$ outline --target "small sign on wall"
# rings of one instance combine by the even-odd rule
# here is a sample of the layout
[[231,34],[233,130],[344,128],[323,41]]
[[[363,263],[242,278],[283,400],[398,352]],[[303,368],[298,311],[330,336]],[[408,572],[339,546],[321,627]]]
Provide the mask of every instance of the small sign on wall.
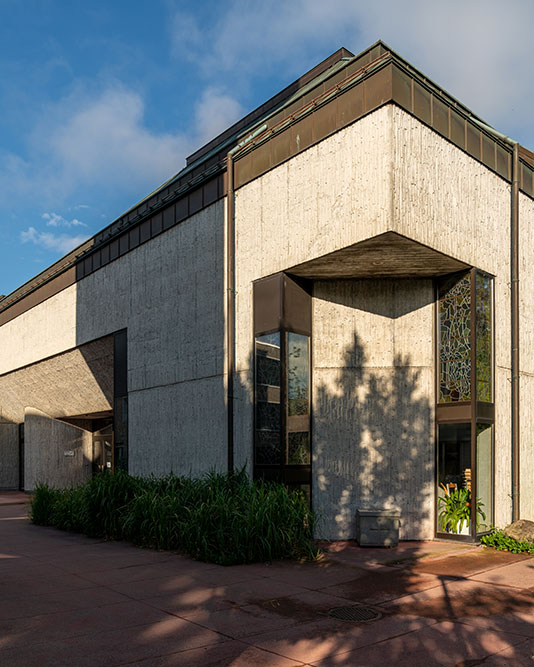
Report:
[[64,452],[64,456],[67,457],[74,457],[75,455],[75,451],[73,450],[65,450]]

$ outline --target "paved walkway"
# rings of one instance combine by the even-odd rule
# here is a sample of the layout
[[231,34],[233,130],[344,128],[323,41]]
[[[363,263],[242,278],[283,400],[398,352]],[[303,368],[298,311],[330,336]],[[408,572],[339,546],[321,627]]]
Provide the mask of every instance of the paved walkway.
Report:
[[[225,568],[195,561],[175,554],[138,549],[123,543],[99,541],[29,524],[25,504],[0,505],[0,666],[15,667],[139,665],[145,667],[233,665],[237,667],[309,665],[320,666],[387,666],[475,665],[532,666],[534,653],[534,558],[445,543],[405,543],[395,550],[361,549],[349,543],[334,543],[324,561],[316,564],[280,563]],[[335,620],[326,613],[333,608],[354,605],[379,610],[382,618],[366,624]]]

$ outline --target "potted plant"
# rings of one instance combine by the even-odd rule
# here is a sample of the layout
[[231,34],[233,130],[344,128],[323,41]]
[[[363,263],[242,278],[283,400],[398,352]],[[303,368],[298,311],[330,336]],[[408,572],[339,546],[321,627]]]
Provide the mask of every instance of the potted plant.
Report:
[[[445,495],[438,497],[438,526],[441,531],[457,534],[469,534],[469,530],[471,515],[471,491],[467,488],[450,488],[441,483],[441,487],[444,489]],[[483,508],[483,503],[477,498],[476,524],[478,529],[479,521],[479,515],[485,522],[486,518]]]

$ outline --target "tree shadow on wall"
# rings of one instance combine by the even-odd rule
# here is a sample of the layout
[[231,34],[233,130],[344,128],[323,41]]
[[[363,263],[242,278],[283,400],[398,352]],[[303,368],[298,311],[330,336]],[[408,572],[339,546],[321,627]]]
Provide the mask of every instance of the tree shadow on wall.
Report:
[[430,387],[423,386],[423,369],[412,366],[410,355],[395,354],[390,368],[374,368],[368,365],[368,358],[359,336],[355,332],[352,344],[346,349],[339,370],[314,368],[315,379],[313,429],[314,503],[319,516],[319,536],[334,539],[347,539],[355,536],[355,513],[358,508],[375,509],[401,509],[401,538],[406,539],[419,539],[433,535],[433,496],[434,452],[431,404],[427,398]]

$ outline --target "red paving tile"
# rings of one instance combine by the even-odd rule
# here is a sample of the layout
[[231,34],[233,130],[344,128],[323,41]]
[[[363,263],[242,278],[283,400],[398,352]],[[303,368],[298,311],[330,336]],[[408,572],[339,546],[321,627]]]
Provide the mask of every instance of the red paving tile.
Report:
[[45,665],[64,665],[80,667],[95,667],[124,664],[145,658],[168,654],[227,641],[223,636],[182,619],[168,617],[161,621],[120,629],[120,631],[102,631],[93,635],[43,642],[37,639],[35,643],[23,647],[7,648],[0,652],[1,663],[14,667],[41,667]]
[[461,623],[477,628],[479,632],[485,632],[489,630],[508,633],[508,632],[530,638],[534,638],[534,613],[531,607],[522,611],[518,610],[509,613],[491,614],[484,616],[480,615],[460,616],[457,620]]
[[315,563],[297,563],[287,562],[275,563],[271,566],[264,569],[265,577],[281,582],[285,582],[305,588],[315,590],[342,583],[352,581],[366,575],[366,570],[353,565],[340,564],[329,561]]
[[532,667],[534,660],[534,640],[528,640],[523,643],[517,645],[512,648],[508,648],[488,658],[483,664],[493,667]]
[[[0,664],[12,666],[84,665],[113,667],[124,664],[165,667],[169,665],[235,666],[320,664],[345,665],[465,665],[488,658],[488,664],[532,665],[534,629],[532,567],[534,560],[441,543],[402,543],[398,549],[362,549],[351,544],[329,546],[329,558],[317,563],[275,563],[225,568],[192,560],[181,555],[138,549],[125,543],[101,541],[29,524],[24,504],[0,506]],[[380,605],[384,617],[370,624],[351,624],[327,616],[330,608],[354,604]]]
[[131,664],[130,667],[172,667],[176,666],[183,667],[235,667],[297,667],[305,664],[257,648],[238,641],[230,641],[222,644],[184,651],[176,654],[161,656],[157,658],[152,658]]
[[296,622],[305,622],[317,620],[319,616],[324,616],[332,609],[345,606],[353,606],[354,602],[352,600],[315,591],[307,591],[290,596],[266,600],[262,599],[255,600],[252,606],[260,608],[270,612],[274,612],[287,620],[288,624]]
[[328,558],[337,561],[342,561],[354,564],[360,562],[366,563],[372,562],[388,564],[400,561],[415,560],[425,557],[436,557],[458,553],[464,553],[477,549],[471,545],[466,545],[450,541],[408,541],[400,542],[396,548],[379,548],[361,547],[354,541],[322,542],[323,549]]
[[398,614],[415,615],[438,619],[448,619],[455,620],[460,618],[471,617],[476,618],[517,613],[530,614],[534,611],[534,598],[530,592],[487,584],[467,579],[462,580],[443,580],[440,586],[412,595],[408,595],[381,605],[385,610]]
[[19,505],[29,503],[30,499],[29,495],[23,492],[19,491],[0,491],[0,506],[11,505]]
[[149,597],[142,597],[146,603],[173,614],[184,616],[197,609],[216,611],[233,607],[243,606],[255,603],[258,599],[269,600],[284,597],[301,592],[305,592],[305,589],[264,579],[259,579],[249,582],[245,582],[228,586],[214,586],[208,587],[200,585],[192,586],[185,589],[164,595]]
[[436,576],[425,574],[414,574],[408,570],[384,567],[378,570],[366,572],[363,576],[357,579],[321,589],[322,592],[354,600],[356,602],[366,602],[370,604],[378,604],[405,595],[415,593],[422,590],[439,586],[440,582]]
[[89,608],[22,618],[0,620],[0,649],[26,646],[28,641],[40,643],[77,637],[87,635],[93,636],[102,632],[125,628],[131,626],[139,626],[158,622],[168,618],[167,614],[136,601],[130,600],[121,603]]
[[508,649],[512,658],[508,665],[515,667],[513,657],[517,651],[516,646],[525,642],[524,638],[516,635],[490,632],[480,634],[476,629],[457,623],[443,622],[408,633],[374,645],[369,645],[352,651],[326,657],[318,661],[310,660],[313,665],[319,667],[365,666],[370,667],[390,665],[397,667],[423,667],[446,666],[467,667],[475,664],[494,653]]
[[463,577],[468,576],[511,563],[516,563],[525,559],[532,559],[532,557],[527,555],[498,551],[484,547],[480,547],[465,554],[453,555],[439,559],[432,559],[419,561],[409,566],[411,572],[436,574],[442,576],[452,576]]
[[534,558],[530,557],[528,559],[522,560],[516,559],[509,564],[501,567],[497,567],[472,577],[473,580],[509,586],[517,588],[534,588]]
[[355,624],[325,617],[306,623],[297,624],[284,629],[244,639],[255,646],[292,659],[313,663],[337,654],[346,653],[360,647],[379,642],[420,629],[436,622],[431,619],[421,619],[413,617],[403,617],[387,616],[375,622],[366,624]]
[[15,587],[9,596],[4,596],[0,610],[0,620],[7,619],[22,618],[71,610],[94,607],[102,607],[109,604],[114,604],[125,601],[125,596],[103,587],[96,587],[66,592],[56,591],[51,594],[34,595],[26,590],[22,592],[19,585],[21,593],[17,593]]
[[197,610],[184,614],[185,619],[212,630],[234,639],[240,639],[278,630],[299,622],[299,618],[288,618],[279,614],[275,607],[270,610],[253,605],[249,605],[241,607],[234,607],[217,611]]

